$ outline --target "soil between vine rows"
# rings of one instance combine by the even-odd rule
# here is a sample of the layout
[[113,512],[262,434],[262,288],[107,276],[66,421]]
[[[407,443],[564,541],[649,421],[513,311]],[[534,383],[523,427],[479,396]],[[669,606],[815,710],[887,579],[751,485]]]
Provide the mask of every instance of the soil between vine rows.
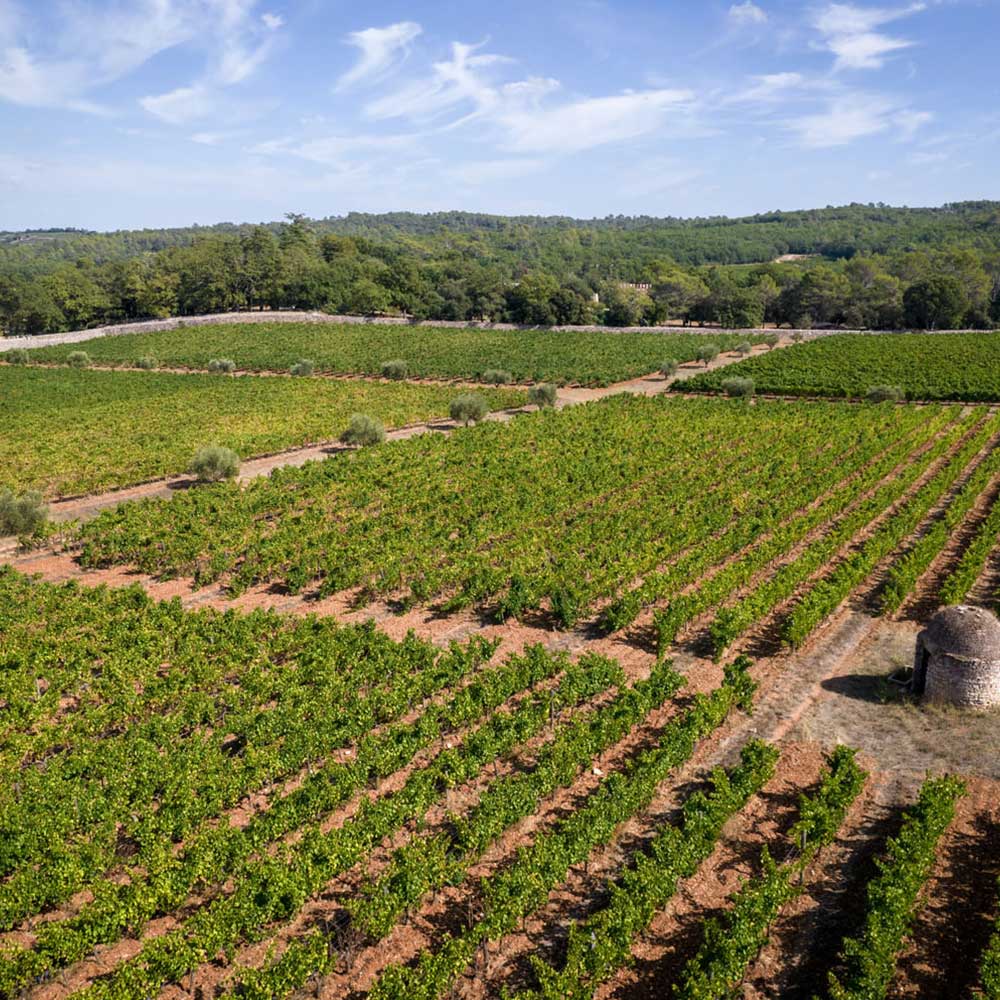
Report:
[[[785,605],[760,625],[744,644],[759,655],[753,674],[760,686],[755,717],[735,719],[706,742],[680,776],[663,787],[651,809],[624,827],[611,845],[594,853],[586,870],[576,870],[520,934],[509,935],[458,987],[458,995],[478,1000],[531,984],[528,952],[559,957],[568,922],[590,913],[604,899],[605,885],[658,826],[673,819],[679,792],[696,786],[713,764],[732,763],[740,743],[753,734],[777,741],[783,750],[776,777],[730,824],[712,856],[635,946],[636,968],[619,974],[597,994],[603,999],[661,996],[697,947],[702,919],[724,909],[726,897],[753,868],[764,843],[780,851],[797,795],[816,782],[823,751],[842,741],[860,748],[872,776],[838,840],[807,872],[803,895],[785,910],[773,929],[772,940],[748,970],[744,997],[808,997],[818,989],[843,935],[856,928],[865,879],[927,768],[970,775],[970,791],[941,847],[911,944],[903,954],[891,997],[966,996],[973,983],[975,957],[985,945],[997,907],[995,883],[1000,855],[1000,767],[996,762],[1000,716],[962,716],[911,704],[887,683],[888,674],[906,664],[918,623],[874,618],[884,564],[856,588],[851,598],[795,652],[782,647],[777,633]],[[588,629],[560,633],[548,622],[486,624],[475,614],[440,615],[419,607],[399,616],[386,604],[351,612],[349,594],[314,602],[260,588],[231,600],[216,586],[193,592],[187,580],[157,581],[120,569],[81,572],[70,553],[42,553],[16,559],[17,567],[48,579],[117,586],[138,581],[155,598],[179,597],[186,606],[248,609],[268,606],[293,614],[332,613],[347,620],[373,617],[390,636],[400,639],[410,630],[440,645],[477,634],[500,639],[500,656],[537,642],[572,653],[597,652],[617,657],[630,678],[645,676],[655,659],[648,645],[626,634],[597,638]],[[364,951],[304,992],[325,998],[363,995],[377,973],[393,962],[411,960],[425,947],[435,945],[445,928],[460,929],[465,896],[461,887],[442,894],[375,950]],[[282,946],[308,926],[326,927],[342,918],[344,896],[356,889],[361,872],[355,869],[327,887],[291,927],[239,952],[237,962],[261,963],[273,943]],[[598,781],[591,772],[514,830],[472,870],[471,877],[489,874]],[[66,976],[30,991],[31,1000],[59,1000],[137,950],[135,941],[123,940],[69,970]],[[699,618],[670,653],[689,680],[689,691],[710,691],[721,675],[699,644],[708,620]],[[232,983],[232,965],[218,958],[198,968],[189,983],[164,987],[162,998],[211,997]],[[961,539],[935,558],[907,610],[922,619],[933,606],[935,585],[960,555]],[[613,771],[653,730],[646,726],[598,764]],[[475,798],[475,786],[456,792],[447,807],[462,813]],[[154,920],[145,934],[166,933],[178,919],[173,915]],[[385,867],[389,845],[383,845],[370,862],[370,875]],[[399,785],[401,772],[378,787],[379,796]],[[430,829],[446,820],[440,809],[429,816]],[[984,496],[973,520],[991,500]],[[996,574],[994,558],[983,575]]]

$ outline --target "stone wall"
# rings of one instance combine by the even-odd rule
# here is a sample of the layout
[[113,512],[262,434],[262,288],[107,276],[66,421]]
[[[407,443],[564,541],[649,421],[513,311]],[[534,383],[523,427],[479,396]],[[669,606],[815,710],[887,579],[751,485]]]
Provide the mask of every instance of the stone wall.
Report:
[[931,657],[927,670],[925,693],[926,701],[950,704],[962,707],[984,707],[1000,706],[1000,662],[961,659],[940,652]]

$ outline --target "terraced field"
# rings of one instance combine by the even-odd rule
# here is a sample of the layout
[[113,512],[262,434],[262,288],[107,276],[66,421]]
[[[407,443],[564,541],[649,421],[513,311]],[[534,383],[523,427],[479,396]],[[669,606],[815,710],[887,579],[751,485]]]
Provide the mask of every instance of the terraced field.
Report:
[[[605,385],[657,371],[668,358],[681,362],[696,360],[698,349],[709,342],[726,351],[745,341],[759,343],[762,337],[737,333],[627,333],[536,330],[516,331],[350,324],[272,324],[216,325],[98,338],[83,345],[95,364],[130,366],[142,357],[152,357],[162,366],[204,369],[213,358],[234,359],[239,370],[286,372],[299,358],[311,358],[319,372],[380,376],[384,362],[400,359],[406,362],[411,377],[478,380],[490,369],[506,371],[518,382],[542,381],[563,384]],[[37,361],[63,362],[80,344],[37,349],[30,353]]]
[[[51,497],[120,487],[184,471],[198,446],[221,443],[246,458],[322,441],[335,441],[355,412],[367,413],[392,428],[446,416],[458,390],[437,386],[335,382],[309,379],[234,379],[219,375],[175,375],[151,372],[116,372],[0,366],[0,417],[5,431],[0,439],[0,486],[37,490]],[[495,410],[523,404],[525,396],[516,390],[481,390]]]
[[754,381],[757,392],[783,395],[864,398],[872,387],[899,386],[910,400],[953,400],[973,402],[1000,402],[1000,332],[933,334],[841,334],[819,338],[779,352],[758,355],[726,370],[699,374],[675,384],[677,391],[720,391],[726,378],[749,377]]

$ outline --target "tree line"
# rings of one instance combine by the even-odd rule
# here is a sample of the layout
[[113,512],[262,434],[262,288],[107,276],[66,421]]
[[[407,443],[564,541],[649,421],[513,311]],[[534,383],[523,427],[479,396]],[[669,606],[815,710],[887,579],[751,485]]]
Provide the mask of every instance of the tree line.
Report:
[[[522,220],[451,213],[435,216],[357,216],[315,221],[293,214],[284,223],[167,231],[163,247],[147,232],[102,235],[73,232],[21,234],[0,244],[0,327],[9,335],[35,334],[150,318],[241,310],[306,309],[358,314],[399,314],[421,319],[505,321],[531,325],[604,323],[609,326],[654,325],[669,321],[739,328],[766,324],[868,328],[987,328],[1000,325],[1000,210],[990,202],[957,209],[905,210],[875,207],[768,216],[758,220],[605,220],[569,225],[572,220]],[[712,249],[728,231],[740,256],[751,249],[759,262],[732,262]],[[699,260],[691,261],[684,240],[700,240]],[[770,256],[777,249],[803,258],[779,263]],[[746,245],[747,229],[769,233]],[[912,242],[897,247],[902,231]]]

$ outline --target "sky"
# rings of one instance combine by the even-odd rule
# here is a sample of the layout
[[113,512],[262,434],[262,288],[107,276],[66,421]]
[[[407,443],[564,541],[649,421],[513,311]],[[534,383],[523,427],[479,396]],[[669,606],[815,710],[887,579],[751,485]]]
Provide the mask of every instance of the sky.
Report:
[[294,211],[316,218],[356,211],[478,211],[502,214],[703,216],[732,215],[860,202],[925,205],[1000,196],[1000,75],[997,71],[1000,0],[934,0],[896,4],[602,0],[456,0],[351,3],[346,0],[0,0],[0,230],[70,226],[102,230],[272,220]]

